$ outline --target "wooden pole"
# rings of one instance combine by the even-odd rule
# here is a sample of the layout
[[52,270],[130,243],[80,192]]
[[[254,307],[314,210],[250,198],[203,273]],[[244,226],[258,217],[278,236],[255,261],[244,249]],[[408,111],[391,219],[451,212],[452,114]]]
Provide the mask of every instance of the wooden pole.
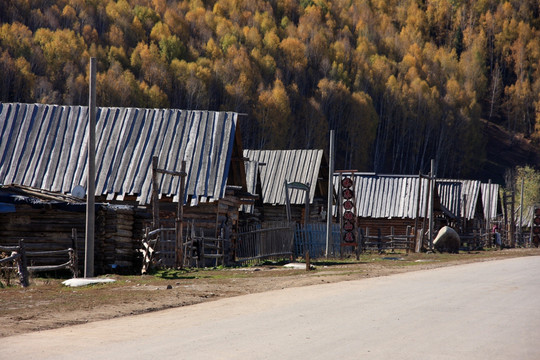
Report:
[[330,130],[330,137],[329,160],[329,172],[328,187],[327,210],[327,222],[326,241],[325,257],[328,259],[329,254],[329,247],[332,236],[332,206],[333,190],[334,192],[333,185],[334,159],[334,130]]
[[23,238],[22,240],[19,240],[19,250],[20,256],[18,260],[18,272],[20,283],[22,287],[29,287],[28,272],[27,261],[25,245]]
[[510,220],[511,218],[510,227],[510,247],[515,247],[515,189],[512,189],[511,196],[511,215]]
[[184,173],[180,178],[180,189],[178,203],[177,236],[177,267],[183,268],[183,262],[184,255],[183,252],[183,214],[185,191],[185,181],[186,175],[185,175],[186,166],[186,162],[187,161],[183,160],[181,166],[181,172]]
[[435,163],[434,159],[431,159],[430,190],[430,203],[429,226],[429,245],[430,251],[433,251],[433,234],[434,226],[433,222],[434,200],[435,178]]
[[524,193],[524,178],[522,178],[521,185],[520,204],[520,211],[519,230],[519,237],[523,244],[524,245],[522,230],[523,224],[523,213]]
[[157,229],[160,227],[159,220],[159,202],[158,183],[157,179],[158,167],[158,157],[153,155],[152,160],[152,202],[153,224],[153,229]]
[[88,141],[88,161],[87,184],[86,224],[85,249],[85,262],[84,277],[94,277],[94,256],[95,204],[95,138],[96,116],[96,58],[90,58],[90,73],[89,96]]
[[489,233],[491,230],[491,216],[492,200],[491,181],[491,179],[489,179],[488,184],[488,202],[487,221],[486,229]]
[[289,195],[288,187],[288,183],[286,179],[285,178],[284,187],[286,202],[286,207],[287,221],[290,222],[291,222],[292,218],[291,211]]
[[343,197],[342,195],[343,191],[342,186],[343,176],[341,172],[340,171],[339,176],[338,206],[339,212],[338,210],[339,225],[340,233],[339,237],[340,241],[340,258],[343,258],[343,245],[342,247],[343,241]]

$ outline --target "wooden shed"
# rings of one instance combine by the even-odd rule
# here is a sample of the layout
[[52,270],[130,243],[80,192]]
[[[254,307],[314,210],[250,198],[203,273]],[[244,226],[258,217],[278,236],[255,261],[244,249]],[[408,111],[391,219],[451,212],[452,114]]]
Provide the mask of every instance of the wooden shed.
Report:
[[[381,175],[370,173],[362,173],[354,172],[349,174],[354,180],[354,189],[356,204],[356,214],[358,218],[358,226],[364,230],[369,229],[372,234],[380,231],[382,236],[390,235],[393,229],[395,234],[406,234],[407,228],[417,227],[427,229],[429,209],[429,181],[416,175]],[[438,229],[443,224],[451,222],[455,216],[442,204],[437,188],[434,189],[434,210],[435,228]],[[334,174],[334,187],[339,193],[339,174]]]
[[437,179],[437,186],[441,199],[442,204],[458,217],[456,229],[462,234],[469,234],[476,230],[485,229],[486,225],[486,219],[483,198],[483,189],[488,189],[481,186],[481,182],[477,180]]
[[[185,193],[183,198],[179,200],[180,178],[163,174],[157,175],[158,189],[163,219],[170,218],[176,202],[181,201],[186,207],[186,221],[193,220],[197,226],[215,235],[222,221],[228,221],[234,225],[238,220],[238,210],[241,203],[253,201],[247,192],[242,144],[237,126],[238,114],[231,112],[193,111],[170,109],[98,108],[96,126],[96,183],[95,192],[96,202],[127,205],[146,210],[135,214],[140,217],[135,235],[150,221],[152,190],[152,157],[158,156],[158,168],[180,172],[182,160],[186,162]],[[87,169],[87,140],[88,108],[83,106],[65,106],[36,104],[2,103],[0,110],[0,184],[8,185],[15,184],[59,194],[71,194],[78,185],[86,189]],[[133,238],[134,243],[140,239]]]
[[[292,183],[308,185],[309,222],[326,222],[326,215],[328,184],[328,162],[323,150],[318,149],[304,150],[244,150],[244,155],[246,159],[249,189],[250,192],[259,194],[261,200],[253,207],[248,210],[259,217],[263,221],[282,221],[287,219],[285,183]],[[299,223],[304,223],[306,219],[305,213],[306,191],[295,189],[289,189],[289,199],[291,207],[291,219]]]

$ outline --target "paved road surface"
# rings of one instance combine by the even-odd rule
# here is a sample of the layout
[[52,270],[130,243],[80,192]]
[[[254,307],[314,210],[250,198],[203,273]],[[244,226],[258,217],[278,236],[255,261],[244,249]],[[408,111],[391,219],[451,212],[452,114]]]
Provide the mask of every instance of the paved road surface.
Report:
[[315,359],[540,359],[540,257],[528,257],[479,263],[356,281],[289,289],[227,299],[181,308],[0,339],[0,358],[15,359]]

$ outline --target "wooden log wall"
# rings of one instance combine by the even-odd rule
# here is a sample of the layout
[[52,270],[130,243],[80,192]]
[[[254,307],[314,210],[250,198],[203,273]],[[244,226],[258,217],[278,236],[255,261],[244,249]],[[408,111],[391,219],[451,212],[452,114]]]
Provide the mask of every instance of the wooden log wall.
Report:
[[[392,226],[394,229],[394,234],[406,234],[407,226],[414,227],[415,223],[415,219],[379,219],[363,218],[359,218],[359,228],[361,228],[365,231],[366,227],[370,229],[370,235],[376,235],[379,228],[381,231],[381,236],[386,236],[392,234]],[[419,221],[418,225],[420,229],[422,226],[422,221]]]
[[[261,214],[262,221],[267,222],[286,221],[287,217],[285,205],[276,205],[264,204],[262,209],[258,209],[257,213]],[[326,222],[326,216],[322,218],[321,211],[326,211],[326,205],[322,199],[316,199],[309,207],[309,214],[310,212],[309,223]],[[304,223],[305,215],[305,205],[291,205],[291,218],[293,222],[300,223]]]
[[[16,204],[16,213],[6,213],[0,214],[0,245],[8,246],[17,244],[20,239],[24,239],[28,251],[46,251],[67,249],[72,246],[72,228],[77,229],[77,253],[79,260],[79,270],[82,271],[84,266],[85,234],[85,204],[80,204],[60,207],[51,205],[33,206],[26,204]],[[138,255],[136,251],[142,233],[141,220],[142,216],[137,217],[134,207],[123,207],[100,205],[96,207],[95,247],[95,269],[98,274],[120,271],[131,272],[133,268],[138,266]],[[43,266],[67,262],[65,256],[57,255],[51,255],[28,258],[29,266]]]
[[[184,229],[187,229],[187,224],[193,223],[198,237],[200,234],[200,230],[204,230],[204,235],[211,237],[219,236],[219,233],[216,233],[224,222],[228,220],[230,226],[236,229],[239,219],[239,208],[241,204],[239,198],[230,195],[223,198],[218,201],[205,203],[200,203],[196,206],[184,206]],[[168,201],[160,202],[160,220],[162,227],[174,227],[174,222],[176,215],[176,211],[177,204]],[[147,212],[151,212],[151,209],[147,209]]]
[[[82,241],[77,242],[84,252],[84,239],[85,219],[85,212],[71,211],[67,211],[50,207],[33,207],[29,205],[16,205],[17,212],[13,213],[0,214],[0,244],[7,246],[17,244],[20,239],[24,239],[27,251],[47,251],[67,249],[72,246],[72,228],[76,228],[81,237]],[[58,264],[66,261],[65,256],[51,255],[53,256],[45,256],[28,258],[28,266],[41,266],[53,264]],[[79,259],[84,259],[84,253],[79,253]],[[84,205],[80,208],[84,211]]]

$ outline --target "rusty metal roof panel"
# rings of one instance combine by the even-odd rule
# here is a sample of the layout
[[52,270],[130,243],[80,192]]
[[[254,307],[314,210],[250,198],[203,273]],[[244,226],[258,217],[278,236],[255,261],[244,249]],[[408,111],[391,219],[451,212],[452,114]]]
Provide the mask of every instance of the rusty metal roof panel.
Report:
[[[289,182],[299,182],[305,184],[310,183],[310,192],[309,197],[310,203],[313,202],[320,169],[323,157],[323,150],[307,150],[244,150],[244,156],[251,161],[256,161],[260,164],[266,164],[259,167],[261,181],[263,202],[267,204],[282,205],[286,204],[284,187],[285,181]],[[304,192],[293,188],[290,192],[290,198],[291,204],[304,204]]]
[[[151,160],[154,155],[159,156],[159,167],[179,171],[182,159],[187,161],[186,196],[216,199],[224,195],[236,129],[237,114],[224,112],[126,108],[98,108],[96,115],[96,195],[105,195],[109,199],[121,199],[127,195],[136,195],[141,204],[146,204],[150,201],[151,181]],[[0,183],[28,186],[68,194],[77,184],[86,187],[87,139],[88,108],[81,106],[64,106],[36,104],[2,103],[0,109]],[[166,175],[158,175],[161,195],[176,197],[179,186],[179,179]]]

